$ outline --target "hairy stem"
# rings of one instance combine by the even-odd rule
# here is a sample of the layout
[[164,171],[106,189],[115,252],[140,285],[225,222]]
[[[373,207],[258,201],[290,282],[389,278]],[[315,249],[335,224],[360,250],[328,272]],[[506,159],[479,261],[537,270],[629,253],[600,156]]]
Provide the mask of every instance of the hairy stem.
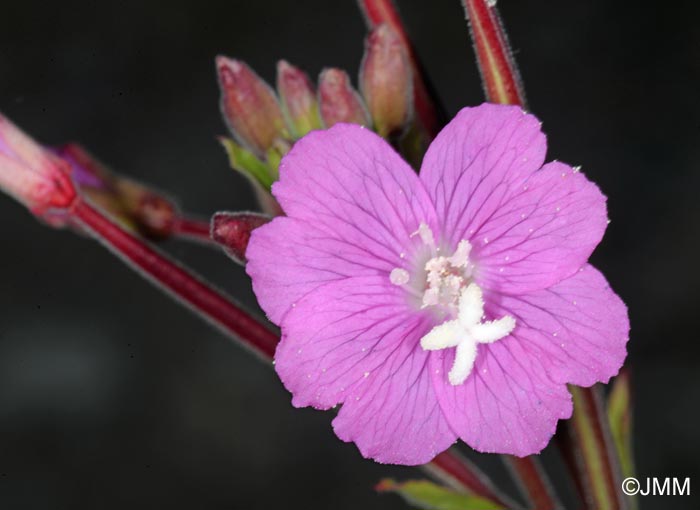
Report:
[[489,101],[496,103],[521,105],[526,106],[525,96],[519,73],[496,7],[485,0],[462,0],[470,26],[471,35],[486,95]]

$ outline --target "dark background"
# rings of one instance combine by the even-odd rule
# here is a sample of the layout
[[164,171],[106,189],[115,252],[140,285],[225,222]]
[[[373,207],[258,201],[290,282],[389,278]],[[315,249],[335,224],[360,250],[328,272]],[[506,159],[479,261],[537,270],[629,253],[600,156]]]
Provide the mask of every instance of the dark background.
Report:
[[[330,428],[331,414],[291,408],[289,395],[268,368],[149,285],[96,243],[40,225],[18,204],[0,196],[0,505],[3,509],[264,508],[348,509],[405,508],[397,497],[375,495],[371,486],[383,476],[420,476],[417,470],[376,465],[361,458],[354,446],[337,441]],[[700,31],[696,28],[700,8],[696,2],[559,2],[502,0],[501,10],[520,64],[532,110],[543,120],[552,157],[580,165],[608,196],[612,223],[593,259],[630,307],[632,330],[628,362],[634,375],[637,461],[639,477],[691,476],[691,490],[700,491],[698,290],[700,286],[698,227]],[[176,194],[185,209],[207,216],[217,210],[254,208],[248,185],[230,170],[214,137],[225,129],[219,117],[213,57],[220,52],[244,59],[271,81],[276,60],[284,57],[316,76],[323,66],[343,66],[354,76],[362,54],[364,25],[353,0],[187,2],[42,2],[5,0],[0,11],[0,109],[46,144],[77,139],[116,169]],[[461,6],[457,0],[399,3],[419,52],[450,114],[483,98]],[[250,306],[255,306],[244,272],[215,250],[173,242],[165,247]],[[673,509],[698,508],[696,496],[672,498]],[[641,508],[670,508],[668,498],[643,499]],[[498,479],[504,474],[493,457],[479,457]],[[557,464],[550,447],[546,459]]]

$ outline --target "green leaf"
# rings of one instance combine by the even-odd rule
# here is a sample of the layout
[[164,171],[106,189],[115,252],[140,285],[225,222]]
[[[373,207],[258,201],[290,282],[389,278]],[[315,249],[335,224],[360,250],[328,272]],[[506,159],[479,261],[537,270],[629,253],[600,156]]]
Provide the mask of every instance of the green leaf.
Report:
[[231,167],[257,183],[269,192],[272,185],[275,179],[266,163],[260,160],[257,156],[234,141],[228,138],[221,137],[219,140],[227,153]]
[[632,447],[632,424],[631,401],[630,380],[628,371],[623,369],[620,373],[614,380],[608,400],[607,407],[608,418],[612,435],[616,450],[620,459],[621,471],[624,478],[630,477],[634,476],[634,465]]
[[266,153],[268,171],[274,181],[279,180],[279,166],[282,158],[288,153],[292,146],[287,141],[277,138]]
[[384,479],[375,488],[380,492],[389,492],[398,494],[413,506],[426,510],[502,510],[503,507],[486,499],[472,495],[455,491],[426,480],[411,480],[404,482],[397,482],[391,479]]

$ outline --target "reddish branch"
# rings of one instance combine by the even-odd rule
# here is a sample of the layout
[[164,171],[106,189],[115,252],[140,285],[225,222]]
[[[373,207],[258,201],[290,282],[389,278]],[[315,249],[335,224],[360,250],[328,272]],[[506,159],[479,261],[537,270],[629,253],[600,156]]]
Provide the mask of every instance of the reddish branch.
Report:
[[78,200],[71,210],[72,217],[75,223],[84,228],[119,257],[145,277],[226,333],[267,360],[272,359],[278,339],[278,335],[222,293],[216,290],[200,278],[176,263],[132,233],[124,229],[107,217],[99,210],[83,200]]
[[487,98],[494,103],[526,105],[524,92],[517,67],[496,7],[491,5],[485,0],[463,0],[465,11],[470,24],[470,30]]

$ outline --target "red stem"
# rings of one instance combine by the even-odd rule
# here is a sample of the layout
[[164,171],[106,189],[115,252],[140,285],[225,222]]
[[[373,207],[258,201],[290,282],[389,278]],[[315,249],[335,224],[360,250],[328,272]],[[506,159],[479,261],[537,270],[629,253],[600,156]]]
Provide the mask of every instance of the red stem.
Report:
[[372,28],[383,23],[388,24],[398,35],[407,51],[412,64],[413,73],[414,106],[417,117],[423,127],[431,138],[435,137],[442,126],[439,111],[426,81],[425,74],[405,29],[400,16],[392,0],[358,0],[359,6],[365,15],[368,26]]
[[107,247],[144,276],[226,333],[236,339],[266,360],[272,359],[279,336],[225,295],[209,286],[199,277],[180,266],[133,234],[125,230],[110,219],[102,212],[83,200],[78,200],[71,210],[73,219]]
[[552,485],[545,474],[538,458],[534,456],[530,456],[521,458],[509,455],[502,455],[502,458],[518,483],[522,492],[527,498],[530,503],[530,508],[537,510],[553,510],[562,507],[554,492]]
[[523,89],[518,70],[497,10],[496,6],[489,6],[486,0],[463,0],[463,4],[470,23],[470,29],[486,95],[490,102],[505,104],[516,104],[525,107],[526,103]]
[[171,235],[175,237],[192,240],[207,244],[213,244],[210,234],[210,224],[208,220],[202,220],[194,218],[181,216],[175,218],[172,226]]

